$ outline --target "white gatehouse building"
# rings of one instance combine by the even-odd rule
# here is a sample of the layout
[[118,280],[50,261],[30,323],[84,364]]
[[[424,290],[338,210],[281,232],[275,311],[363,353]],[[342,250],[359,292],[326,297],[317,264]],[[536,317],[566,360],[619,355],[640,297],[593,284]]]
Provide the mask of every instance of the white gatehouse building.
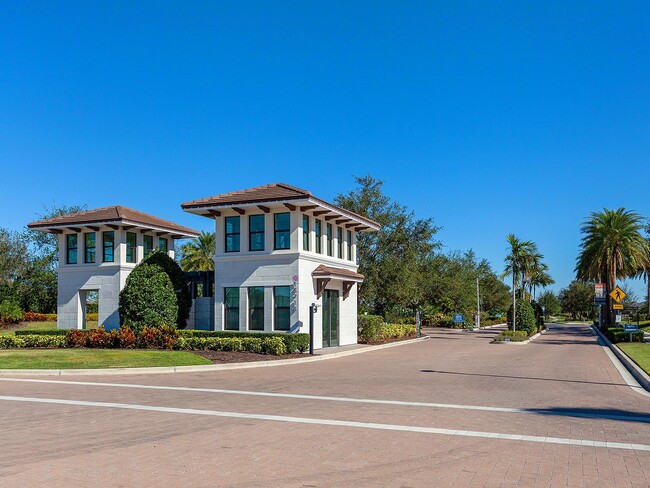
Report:
[[[204,329],[260,332],[309,333],[310,307],[314,304],[314,348],[355,344],[357,340],[357,288],[364,278],[357,270],[356,242],[358,233],[380,230],[378,223],[313,196],[309,191],[279,183],[214,196],[184,203],[182,207],[185,211],[215,220],[216,238],[214,286],[209,286],[212,296],[196,297],[187,327]],[[32,222],[29,229],[57,234],[59,245],[57,328],[87,328],[86,299],[90,292],[98,296],[98,323],[108,330],[119,327],[119,295],[131,270],[155,247],[174,258],[175,240],[199,236],[197,231],[126,207],[114,206]]]

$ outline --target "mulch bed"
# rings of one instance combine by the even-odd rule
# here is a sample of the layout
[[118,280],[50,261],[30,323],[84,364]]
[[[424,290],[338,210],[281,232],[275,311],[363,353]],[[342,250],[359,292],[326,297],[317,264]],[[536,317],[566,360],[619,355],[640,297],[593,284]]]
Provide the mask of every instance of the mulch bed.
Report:
[[203,350],[205,351],[190,351],[209,360],[216,364],[227,363],[252,362],[257,361],[270,361],[284,359],[303,358],[311,356],[307,353],[297,353],[278,356],[245,352],[219,351]]

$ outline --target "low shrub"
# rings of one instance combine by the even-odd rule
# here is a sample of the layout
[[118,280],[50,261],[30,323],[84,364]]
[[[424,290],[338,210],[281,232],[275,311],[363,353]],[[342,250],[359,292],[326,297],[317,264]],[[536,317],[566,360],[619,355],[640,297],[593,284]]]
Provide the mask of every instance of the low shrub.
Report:
[[7,335],[5,336],[0,336],[0,349],[6,349],[32,347],[46,348],[59,347],[66,347],[66,338],[62,336],[26,335],[21,336]]
[[281,338],[277,337],[269,337],[262,340],[262,350],[264,354],[277,355],[275,356],[286,354],[287,350],[286,346],[284,342]]
[[118,330],[114,330],[110,331],[113,347],[127,349],[134,348],[136,344],[137,339],[135,334],[132,330],[127,327],[122,327]]
[[192,350],[236,351],[239,352],[251,352],[261,354],[282,355],[287,353],[286,345],[282,338],[277,336],[268,336],[263,338],[257,337],[206,337],[186,335],[180,337],[178,347],[183,349]]
[[55,314],[45,314],[45,321],[57,321],[57,314],[53,313]]
[[196,337],[243,338],[258,338],[262,339],[270,337],[279,337],[284,343],[288,353],[298,352],[302,353],[308,350],[310,341],[309,334],[303,333],[278,333],[226,331],[194,330],[178,330],[180,336],[185,338]]
[[[623,327],[610,327],[605,329],[605,334],[612,343],[629,342],[630,338],[630,332],[625,332]],[[636,332],[632,333],[632,342],[643,342],[644,336],[643,330]]]
[[[18,336],[27,335],[40,335],[61,336],[65,336],[70,329],[56,329],[54,330],[32,330],[34,331],[26,330],[17,330],[13,333]],[[73,330],[78,330],[83,333],[90,332],[87,330],[75,329]]]
[[98,313],[87,313],[86,316],[86,320],[88,321],[92,321],[97,322],[98,320]]
[[104,326],[92,330],[85,335],[86,342],[85,347],[94,348],[108,348],[113,347],[113,338],[110,332],[105,331]]
[[414,337],[416,334],[416,326],[411,324],[380,324],[372,323],[364,328],[359,335],[360,342],[372,342],[385,341],[393,339],[402,339],[406,337]]
[[23,321],[28,322],[35,322],[33,321],[43,322],[47,321],[47,319],[46,314],[39,313],[30,311],[24,313]]
[[[87,332],[77,329],[71,329],[66,331],[65,332],[65,341],[66,347],[73,347],[71,348],[80,347],[86,347],[87,341]],[[38,334],[43,336],[47,336],[50,334]]]
[[6,300],[0,303],[0,322],[15,324],[23,320],[24,314],[19,305],[10,301]]
[[[537,330],[537,322],[533,306],[525,300],[519,300],[516,305],[516,330],[526,331],[530,335],[534,334]],[[512,305],[508,308],[507,317],[508,329],[513,331],[512,309]]]
[[501,331],[494,340],[494,341],[498,342],[502,342],[506,340],[506,338],[513,342],[522,342],[528,339],[529,337],[528,333],[523,330],[518,330],[514,331],[510,330]]
[[358,318],[358,337],[366,342],[378,340],[379,331],[384,322],[383,317],[376,315],[360,315]]
[[136,336],[136,345],[138,348],[149,349],[173,349],[177,347],[180,337],[177,329],[172,326],[161,326],[156,328],[152,327],[143,327]]

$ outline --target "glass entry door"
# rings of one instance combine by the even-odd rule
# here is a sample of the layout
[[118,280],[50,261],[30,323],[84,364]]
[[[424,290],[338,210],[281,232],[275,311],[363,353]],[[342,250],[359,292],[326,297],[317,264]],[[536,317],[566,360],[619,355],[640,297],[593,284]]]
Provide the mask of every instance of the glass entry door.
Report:
[[323,320],[322,324],[323,334],[323,340],[322,347],[330,347],[339,345],[339,292],[335,290],[324,290],[323,295]]

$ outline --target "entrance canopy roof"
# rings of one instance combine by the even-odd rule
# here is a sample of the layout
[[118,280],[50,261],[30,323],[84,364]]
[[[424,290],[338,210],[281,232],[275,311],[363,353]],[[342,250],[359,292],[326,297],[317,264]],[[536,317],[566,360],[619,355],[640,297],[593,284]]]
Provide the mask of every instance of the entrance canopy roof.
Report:
[[341,268],[325,266],[326,265],[319,265],[312,273],[312,277],[320,279],[333,279],[347,281],[362,282],[364,279],[364,275],[353,271]]
[[28,228],[38,231],[60,234],[67,230],[80,232],[82,227],[94,230],[99,230],[99,226],[107,226],[115,229],[121,226],[125,228],[137,227],[144,231],[157,231],[160,235],[169,234],[174,239],[197,237],[200,232],[148,214],[122,206],[111,206],[102,208],[49,218],[29,223]]
[[311,212],[315,216],[320,217],[327,221],[333,221],[338,225],[343,225],[358,232],[376,231],[380,229],[380,224],[372,220],[318,198],[308,191],[282,183],[272,184],[213,196],[183,203],[181,206],[185,211],[199,215],[212,218],[220,216],[223,210],[233,210],[241,215],[249,211],[259,212],[261,210],[266,213],[270,212],[268,205],[273,204],[280,204],[292,211]]

